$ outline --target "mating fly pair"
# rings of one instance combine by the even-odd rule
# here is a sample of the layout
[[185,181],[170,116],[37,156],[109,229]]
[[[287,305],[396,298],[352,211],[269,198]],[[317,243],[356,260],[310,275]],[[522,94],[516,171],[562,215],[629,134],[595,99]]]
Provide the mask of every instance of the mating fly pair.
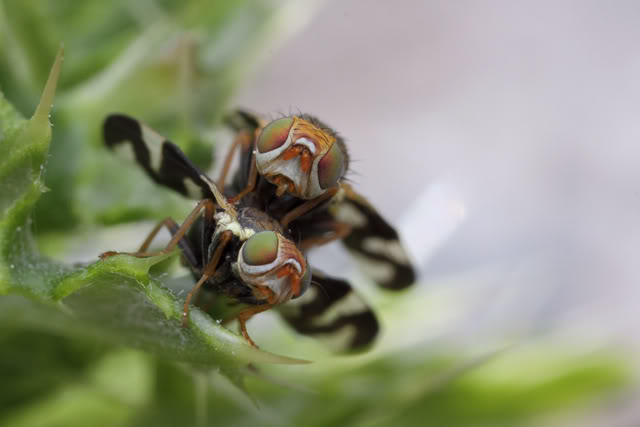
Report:
[[[185,299],[183,325],[187,326],[190,301],[200,288],[230,298],[244,307],[235,315],[246,341],[255,346],[246,329],[246,321],[257,313],[275,308],[294,329],[301,333],[328,339],[336,351],[357,350],[369,345],[378,333],[378,322],[371,308],[357,295],[348,282],[328,276],[312,268],[307,261],[307,252],[314,247],[339,239],[355,256],[372,267],[367,270],[378,274],[373,279],[383,288],[402,289],[413,283],[415,275],[394,229],[359,195],[343,181],[350,160],[344,143],[336,133],[315,118],[305,115],[280,118],[267,124],[249,113],[239,111],[228,117],[227,123],[236,134],[216,184],[199,170],[178,147],[136,119],[117,113],[106,118],[103,129],[106,146],[114,150],[131,149],[137,162],[155,182],[200,202],[180,227],[173,219],[167,218],[154,228],[135,256],[148,256],[171,251],[178,245],[182,250],[183,258],[197,282]],[[174,236],[163,251],[152,253],[147,251],[153,239],[164,226]],[[235,155],[239,155],[239,167],[226,186],[229,170]]]

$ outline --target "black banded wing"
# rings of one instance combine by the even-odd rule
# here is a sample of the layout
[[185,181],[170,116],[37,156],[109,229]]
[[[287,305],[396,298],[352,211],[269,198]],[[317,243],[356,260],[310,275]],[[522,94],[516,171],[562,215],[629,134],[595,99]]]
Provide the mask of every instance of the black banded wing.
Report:
[[345,280],[330,277],[314,269],[310,288],[302,296],[283,305],[278,308],[281,315],[293,329],[302,334],[309,335],[322,341],[331,349],[337,352],[348,352],[364,350],[372,344],[379,331],[379,324],[373,311],[366,303]]
[[347,184],[342,184],[341,189],[333,204],[329,208],[330,213],[337,221],[345,223],[351,227],[352,231],[342,242],[356,259],[363,265],[366,274],[372,278],[378,285],[384,288],[394,290],[400,290],[408,287],[416,281],[416,275],[407,253],[401,243],[397,232],[371,205],[365,198],[357,193]]
[[186,156],[176,145],[138,120],[122,114],[112,114],[107,117],[103,125],[103,135],[106,146],[115,151],[128,150],[132,151],[134,159],[155,182],[176,191],[184,196],[195,199],[214,198],[207,183],[200,178],[203,173]]

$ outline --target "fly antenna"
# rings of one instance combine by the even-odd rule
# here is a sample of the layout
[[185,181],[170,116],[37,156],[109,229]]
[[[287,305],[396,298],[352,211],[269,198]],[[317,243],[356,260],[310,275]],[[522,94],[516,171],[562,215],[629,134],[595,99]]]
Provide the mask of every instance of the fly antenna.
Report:
[[233,218],[237,221],[237,212],[235,208],[223,195],[218,188],[216,183],[203,174],[199,176],[203,181],[207,183],[213,194],[218,205]]

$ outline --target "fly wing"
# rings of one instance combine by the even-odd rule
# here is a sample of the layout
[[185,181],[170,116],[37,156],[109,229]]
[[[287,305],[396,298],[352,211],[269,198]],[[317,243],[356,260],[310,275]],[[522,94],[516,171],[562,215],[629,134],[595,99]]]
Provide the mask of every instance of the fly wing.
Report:
[[199,177],[204,174],[186,156],[176,145],[138,120],[124,114],[112,114],[107,117],[103,125],[103,135],[106,146],[115,151],[131,151],[135,160],[151,179],[157,183],[176,191],[186,197],[195,199],[214,198],[207,183]]
[[302,334],[313,336],[323,341],[331,349],[337,352],[350,352],[363,350],[372,344],[379,331],[379,325],[375,314],[365,301],[359,296],[347,281],[329,276],[314,269],[310,288],[300,297],[281,306],[278,309],[283,318],[293,329]]
[[371,205],[365,198],[354,191],[350,185],[342,183],[340,191],[329,208],[329,212],[337,221],[348,224],[351,228],[351,233],[341,241],[351,253],[364,267],[365,272],[381,287],[393,290],[400,290],[408,287],[416,281],[416,275],[407,253],[401,243],[397,232]]

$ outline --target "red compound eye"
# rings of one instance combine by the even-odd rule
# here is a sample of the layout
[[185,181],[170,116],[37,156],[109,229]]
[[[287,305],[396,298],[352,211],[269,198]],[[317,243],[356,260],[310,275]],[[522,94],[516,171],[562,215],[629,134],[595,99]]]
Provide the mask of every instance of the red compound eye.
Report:
[[286,141],[288,137],[290,129],[293,123],[293,118],[283,118],[271,122],[263,129],[258,139],[257,148],[260,153],[265,153],[281,147]]
[[326,189],[335,186],[343,173],[344,163],[344,155],[338,143],[334,143],[330,149],[318,163],[318,177],[320,186],[322,189]]

